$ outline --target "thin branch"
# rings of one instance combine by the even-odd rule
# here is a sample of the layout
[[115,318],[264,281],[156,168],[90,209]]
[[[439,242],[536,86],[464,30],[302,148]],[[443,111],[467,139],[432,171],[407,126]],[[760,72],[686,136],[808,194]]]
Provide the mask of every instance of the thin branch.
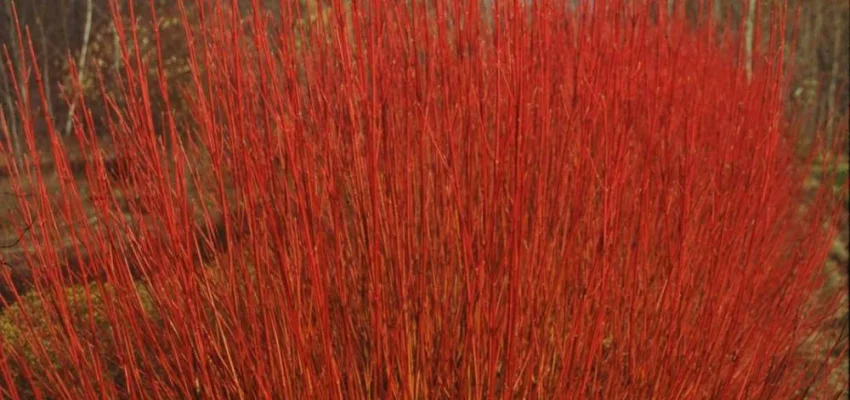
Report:
[[32,224],[30,224],[22,231],[15,241],[9,244],[4,245],[0,245],[0,249],[5,249],[12,248],[18,245],[31,228],[32,228]]

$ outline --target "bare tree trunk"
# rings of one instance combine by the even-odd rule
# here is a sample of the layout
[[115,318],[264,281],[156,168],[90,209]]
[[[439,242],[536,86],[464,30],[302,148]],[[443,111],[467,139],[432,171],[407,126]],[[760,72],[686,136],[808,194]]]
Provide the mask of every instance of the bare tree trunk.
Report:
[[3,60],[3,74],[4,82],[8,89],[6,92],[7,114],[7,126],[14,155],[14,162],[21,166],[23,162],[23,145],[21,137],[18,115],[18,111],[15,106],[15,100],[19,101],[26,106],[28,104],[27,93],[28,88],[24,84],[19,84],[20,93],[14,93],[15,90],[11,80],[15,78],[14,74],[18,74],[17,78],[23,80],[23,72],[21,68],[21,61],[17,58],[20,53],[18,46],[18,37],[16,27],[16,16],[15,7],[12,1],[4,1],[5,6],[5,11],[9,19],[8,30],[8,40],[7,44],[12,68],[14,72],[11,76],[7,73],[5,60]]
[[747,15],[745,25],[745,68],[747,80],[751,80],[753,71],[753,59],[754,43],[756,8],[757,0],[749,0],[746,11]]
[[[77,63],[78,71],[78,82],[82,85],[84,78],[86,66],[86,60],[91,31],[93,7],[93,0],[86,0],[86,13],[82,45]],[[74,116],[76,105],[76,93],[69,107],[64,134],[67,136],[70,135],[73,124]]]
[[[118,32],[118,28],[115,21],[112,22],[113,36],[113,66],[112,64],[113,73],[117,75],[120,71],[122,58],[121,49],[121,43],[120,36]],[[122,0],[118,0],[116,4],[118,11],[119,16],[122,5]]]
[[0,123],[0,132],[1,134],[3,129],[7,129],[14,148],[16,159],[19,148],[18,141],[17,113],[15,106],[12,89],[13,85],[10,82],[5,63],[4,62],[0,68],[0,90],[2,90],[5,106],[2,113]]
[[712,0],[712,8],[713,16],[719,27],[724,20],[723,8],[722,0]]
[[828,135],[833,135],[834,124],[837,111],[835,103],[838,83],[842,75],[840,69],[840,59],[842,55],[842,38],[843,32],[842,28],[843,24],[842,13],[838,10],[833,11],[833,46],[831,54],[831,76],[826,98],[827,120],[826,130]]
[[43,77],[43,81],[47,83],[48,86],[44,88],[44,94],[48,109],[46,111],[52,121],[54,116],[52,97],[52,88],[49,86],[51,81],[50,78],[50,63],[49,42],[40,16],[36,16],[36,22],[40,37],[40,41],[42,49],[42,53],[43,65],[41,66],[41,70]]
[[820,128],[822,119],[820,95],[821,91],[820,87],[821,77],[821,64],[818,58],[818,46],[822,28],[823,15],[819,2],[813,2],[810,7],[810,11],[813,15],[813,26],[811,30],[809,46],[811,53],[810,59],[813,65],[809,79],[814,93],[811,104],[813,118],[811,131],[813,135]]

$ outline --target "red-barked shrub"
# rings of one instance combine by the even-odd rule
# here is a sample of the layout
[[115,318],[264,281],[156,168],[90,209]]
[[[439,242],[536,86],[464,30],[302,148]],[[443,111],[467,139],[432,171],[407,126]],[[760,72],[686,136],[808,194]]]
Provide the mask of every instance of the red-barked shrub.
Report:
[[[117,25],[125,68],[122,99],[110,99],[109,142],[119,167],[107,168],[100,136],[84,102],[77,115],[74,134],[88,162],[83,177],[72,174],[65,148],[51,125],[51,158],[56,158],[57,192],[39,169],[11,166],[11,185],[19,197],[17,223],[32,279],[6,311],[0,367],[3,398],[145,398],[345,398],[783,399],[826,392],[828,372],[834,364],[826,353],[802,348],[834,313],[840,294],[815,299],[840,204],[827,187],[812,195],[803,190],[809,160],[800,157],[783,112],[786,36],[780,9],[770,30],[758,30],[751,77],[743,66],[743,40],[703,16],[689,22],[683,11],[668,16],[665,1],[595,0],[573,8],[568,1],[283,1],[271,7],[254,0],[247,11],[222,0],[181,4],[185,31],[193,81],[147,80],[149,64],[138,56],[134,26]],[[150,110],[151,92],[167,97],[176,84],[191,104],[191,124]],[[21,102],[20,112],[31,154],[37,154],[33,120],[48,117]],[[41,85],[35,69],[29,84]]]

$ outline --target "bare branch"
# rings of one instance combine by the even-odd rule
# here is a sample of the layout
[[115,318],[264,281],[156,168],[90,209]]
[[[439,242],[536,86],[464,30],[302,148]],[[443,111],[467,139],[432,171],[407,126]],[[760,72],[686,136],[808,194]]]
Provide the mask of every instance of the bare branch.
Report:
[[15,241],[9,244],[4,245],[0,245],[0,249],[5,249],[12,248],[18,245],[26,234],[27,234],[32,227],[32,224],[30,224],[22,231]]
[[[86,0],[86,17],[83,35],[83,40],[80,51],[79,58],[77,62],[77,66],[79,69],[78,78],[78,82],[81,86],[84,80],[86,60],[90,38],[92,21],[93,8],[93,4],[92,0]],[[75,110],[77,101],[76,100],[76,96],[74,96],[69,108],[64,132],[66,136],[70,135],[73,124]]]

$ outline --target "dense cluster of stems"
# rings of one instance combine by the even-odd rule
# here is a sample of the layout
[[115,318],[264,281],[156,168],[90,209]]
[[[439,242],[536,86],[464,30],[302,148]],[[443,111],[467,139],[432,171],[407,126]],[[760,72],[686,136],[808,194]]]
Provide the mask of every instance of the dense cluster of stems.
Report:
[[[41,169],[11,165],[11,181],[18,200],[24,264],[33,272],[28,291],[17,293],[4,321],[14,321],[0,347],[0,392],[3,398],[85,399],[508,398],[783,399],[827,385],[827,356],[800,348],[836,310],[836,294],[814,303],[839,206],[830,187],[806,194],[803,185],[812,157],[800,157],[784,111],[786,31],[781,23],[754,35],[767,46],[750,50],[743,66],[743,40],[730,33],[718,35],[709,17],[695,24],[682,14],[669,15],[664,1],[530,1],[370,0],[282,1],[273,14],[256,0],[248,11],[217,0],[182,5],[192,81],[172,82],[161,71],[162,60],[142,60],[132,18],[115,17],[122,45],[123,80],[105,131],[97,131],[83,97],[76,100],[73,134],[88,162],[77,177],[70,168],[60,128],[47,123],[59,182],[55,194]],[[168,97],[177,84],[191,108],[186,122],[150,106],[151,92]],[[34,121],[45,117],[22,105],[19,120],[37,164]],[[119,165],[112,169],[104,162],[104,137]],[[160,79],[148,81],[147,69],[159,67]],[[37,68],[30,84],[40,85]]]

